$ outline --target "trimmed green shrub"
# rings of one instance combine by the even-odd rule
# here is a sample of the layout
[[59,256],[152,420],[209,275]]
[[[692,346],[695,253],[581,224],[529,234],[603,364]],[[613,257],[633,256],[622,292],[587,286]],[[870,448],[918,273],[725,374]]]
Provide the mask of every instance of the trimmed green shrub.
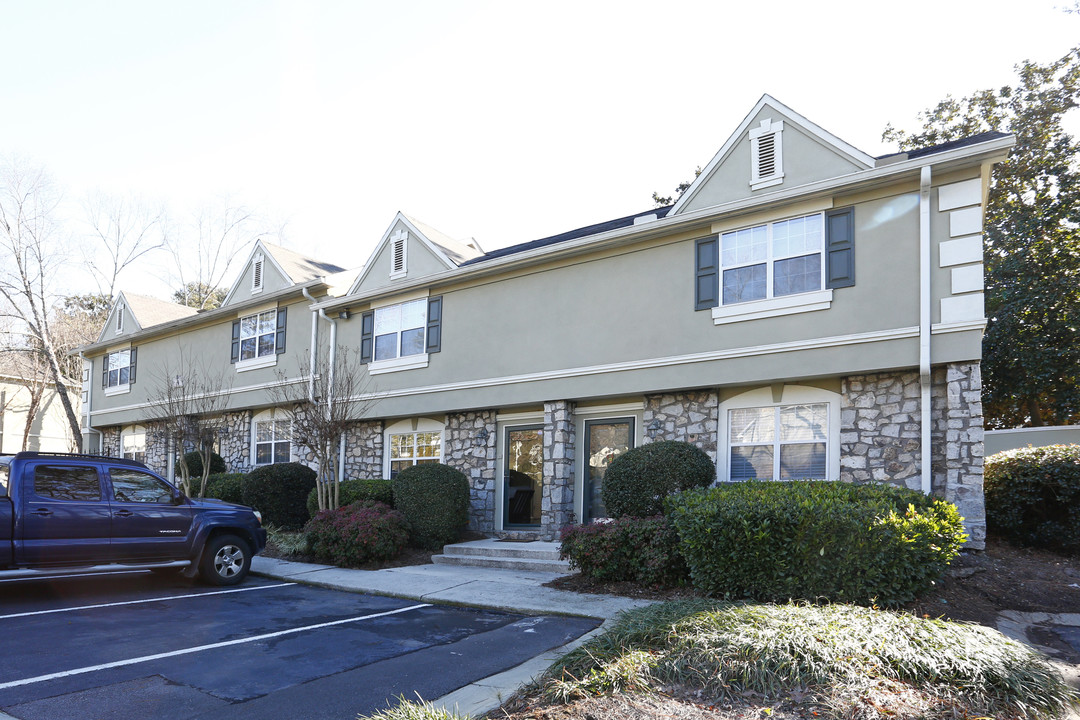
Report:
[[604,476],[602,491],[603,502],[611,517],[649,517],[664,513],[664,498],[680,491],[710,485],[716,478],[715,464],[704,451],[689,443],[674,441],[660,441],[633,448],[612,460]]
[[[184,454],[184,460],[188,467],[190,476],[194,478],[201,478],[203,469],[203,465],[200,453],[196,451],[192,451]],[[221,456],[216,453],[212,453],[210,460],[210,470],[211,474],[217,474],[226,473],[228,469],[224,460]]]
[[424,548],[434,549],[457,540],[468,521],[469,495],[469,484],[465,475],[459,471],[441,463],[414,465],[401,471],[392,481],[394,506],[403,513],[411,528],[411,544]]
[[208,476],[205,496],[237,504],[243,504],[243,483],[244,473],[219,473]]
[[614,521],[564,527],[561,532],[560,558],[570,560],[571,568],[578,568],[583,576],[600,581],[632,581],[650,587],[677,587],[685,584],[688,579],[688,569],[679,549],[679,536],[666,517],[658,516],[650,518],[620,518]]
[[385,504],[376,502],[369,505],[362,503],[319,512],[309,521],[304,530],[309,553],[318,559],[340,566],[351,567],[359,566],[371,561],[385,561],[395,558],[407,544],[409,537],[408,525],[403,515]]
[[251,506],[262,513],[264,524],[272,524],[284,529],[300,529],[309,519],[306,503],[307,496],[315,486],[316,474],[314,470],[300,463],[279,463],[257,467],[243,478],[242,492],[243,504]]
[[967,538],[956,506],[911,490],[889,486],[820,481],[765,482],[750,481],[685,492],[669,500],[669,516],[679,535],[693,585],[709,595],[733,599],[746,598],[769,601],[796,599],[836,601],[894,606],[914,599],[940,578]]
[[988,529],[1020,543],[1072,553],[1080,553],[1080,445],[1056,445],[1044,447],[1017,449],[996,454],[986,459],[984,482],[985,501]]
[[[360,501],[372,501],[381,502],[393,508],[393,493],[391,480],[385,479],[353,479],[342,481],[339,485],[339,507],[344,507]],[[312,490],[308,496],[306,505],[311,517],[315,516],[318,511],[317,488]]]

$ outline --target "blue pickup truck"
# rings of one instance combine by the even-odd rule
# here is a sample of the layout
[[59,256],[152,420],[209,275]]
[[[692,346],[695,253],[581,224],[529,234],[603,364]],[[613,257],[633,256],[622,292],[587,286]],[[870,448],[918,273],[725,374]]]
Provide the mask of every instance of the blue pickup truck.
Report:
[[183,573],[215,585],[233,585],[242,581],[249,572],[252,556],[266,547],[266,532],[257,513],[250,508],[209,499],[193,500],[138,461],[77,454],[23,452],[13,455],[0,455],[0,579],[43,577],[137,569]]

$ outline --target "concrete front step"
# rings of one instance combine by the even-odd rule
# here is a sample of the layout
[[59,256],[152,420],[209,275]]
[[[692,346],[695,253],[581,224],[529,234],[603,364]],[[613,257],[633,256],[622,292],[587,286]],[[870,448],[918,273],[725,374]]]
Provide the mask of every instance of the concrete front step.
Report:
[[490,539],[453,544],[444,546],[442,555],[433,556],[432,563],[448,565],[501,568],[506,569],[569,573],[569,563],[559,559],[559,543],[539,541],[523,542],[508,542]]
[[571,573],[568,562],[515,557],[501,557],[477,555],[444,555],[434,555],[431,559],[434,564],[455,566],[484,567],[509,570],[558,573],[565,574]]

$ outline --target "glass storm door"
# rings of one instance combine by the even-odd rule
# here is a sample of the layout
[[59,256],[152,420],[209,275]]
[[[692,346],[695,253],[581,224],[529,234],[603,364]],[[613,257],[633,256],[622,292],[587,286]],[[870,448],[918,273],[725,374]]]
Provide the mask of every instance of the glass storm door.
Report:
[[543,452],[543,426],[507,428],[505,432],[504,500],[504,527],[538,527],[541,523]]
[[634,418],[621,418],[615,419],[585,421],[585,459],[586,469],[583,516],[585,522],[608,516],[602,500],[602,483],[608,466],[613,459],[633,447],[634,437]]

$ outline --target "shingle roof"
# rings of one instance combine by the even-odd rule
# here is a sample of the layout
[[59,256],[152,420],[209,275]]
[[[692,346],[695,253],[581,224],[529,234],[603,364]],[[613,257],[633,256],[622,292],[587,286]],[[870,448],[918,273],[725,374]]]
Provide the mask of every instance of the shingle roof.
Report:
[[129,312],[133,315],[141,327],[145,329],[152,326],[195,315],[198,311],[194,308],[161,300],[156,298],[124,292],[124,297],[127,302]]
[[334,264],[317,260],[280,246],[274,245],[263,241],[263,245],[267,251],[288,275],[294,284],[300,284],[346,270]]
[[494,250],[468,261],[461,263],[463,266],[518,253],[612,230],[632,226],[637,218],[646,217],[650,215],[656,215],[657,219],[665,217],[671,209],[672,205],[653,209],[616,219],[583,227],[556,235]]
[[450,260],[459,266],[482,255],[478,249],[464,242],[452,239],[436,229],[409,215],[402,213],[429,241],[439,247]]
[[994,131],[988,131],[968,137],[935,145],[904,152],[894,153],[878,156],[878,160],[906,154],[908,159],[913,159],[968,146],[1001,138],[1008,137],[1009,133]]

